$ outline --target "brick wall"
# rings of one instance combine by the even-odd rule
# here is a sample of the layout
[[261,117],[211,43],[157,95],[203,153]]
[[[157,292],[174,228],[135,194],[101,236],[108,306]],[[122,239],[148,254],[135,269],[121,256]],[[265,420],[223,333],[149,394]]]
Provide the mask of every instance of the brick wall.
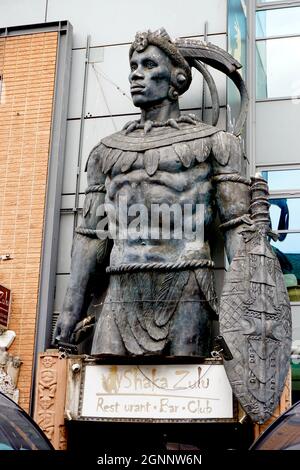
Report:
[[0,73],[3,77],[0,110],[0,255],[8,253],[12,256],[12,260],[0,261],[0,283],[12,290],[13,300],[9,328],[15,331],[17,336],[9,352],[19,356],[23,362],[19,379],[20,405],[27,410],[29,405],[31,378],[34,348],[42,244],[50,137],[58,34],[51,32],[8,37],[0,39]]

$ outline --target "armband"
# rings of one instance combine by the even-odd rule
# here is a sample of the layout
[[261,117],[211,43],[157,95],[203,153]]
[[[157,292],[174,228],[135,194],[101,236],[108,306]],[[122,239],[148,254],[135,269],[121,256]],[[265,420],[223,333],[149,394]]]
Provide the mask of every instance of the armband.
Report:
[[216,183],[227,182],[232,182],[241,183],[250,186],[251,182],[246,178],[239,175],[239,174],[234,173],[232,174],[223,174],[217,175],[212,178],[212,181]]
[[252,226],[253,222],[248,214],[245,214],[241,216],[230,220],[224,223],[219,225],[219,227],[222,231],[226,231],[233,228],[243,224],[244,223]]
[[105,193],[106,191],[106,189],[104,184],[99,184],[101,185],[94,185],[88,186],[86,190],[85,189],[85,194],[97,192]]

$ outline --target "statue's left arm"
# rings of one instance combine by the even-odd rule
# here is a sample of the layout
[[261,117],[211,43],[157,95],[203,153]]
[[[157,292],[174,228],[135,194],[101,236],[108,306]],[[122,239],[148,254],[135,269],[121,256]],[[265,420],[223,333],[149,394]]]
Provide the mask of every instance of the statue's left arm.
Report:
[[242,226],[250,219],[248,214],[250,203],[250,197],[249,182],[246,178],[242,176],[242,171],[244,156],[240,138],[228,133],[220,131],[212,136],[212,147],[213,169],[214,175],[213,180],[215,188],[217,205],[221,223],[220,228],[224,232],[225,248],[229,263],[231,263],[241,239],[240,231]]

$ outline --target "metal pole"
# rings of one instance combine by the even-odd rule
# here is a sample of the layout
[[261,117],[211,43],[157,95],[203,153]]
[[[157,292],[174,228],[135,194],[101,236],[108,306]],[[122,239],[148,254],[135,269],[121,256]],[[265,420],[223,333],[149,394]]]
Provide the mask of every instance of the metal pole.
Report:
[[83,86],[83,90],[81,112],[80,125],[79,144],[77,164],[76,184],[75,195],[74,208],[74,212],[73,235],[74,235],[78,220],[78,216],[80,184],[80,178],[82,163],[82,150],[83,146],[84,126],[85,121],[86,101],[88,74],[90,54],[90,35],[88,35],[87,38],[85,60],[84,79]]
[[[203,76],[202,84],[203,82],[202,89],[202,102],[201,117],[202,123],[204,120],[204,114],[206,101],[206,97],[205,80]],[[204,25],[204,41],[207,42],[208,32],[208,22],[206,21]],[[206,67],[206,65],[203,66]]]
[[247,141],[246,145],[248,158],[250,162],[250,175],[254,175],[256,166],[255,162],[256,138],[256,11],[255,2],[248,1],[247,7],[248,7],[248,58],[247,77],[247,81],[249,96],[249,107],[247,125],[246,129],[247,135]]

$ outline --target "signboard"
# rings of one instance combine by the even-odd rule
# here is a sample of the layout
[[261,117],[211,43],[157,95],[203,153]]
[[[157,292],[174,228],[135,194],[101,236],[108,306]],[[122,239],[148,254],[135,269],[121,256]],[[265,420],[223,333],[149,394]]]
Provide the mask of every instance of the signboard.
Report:
[[83,371],[79,407],[78,419],[109,421],[150,421],[154,422],[169,421],[183,422],[216,420],[233,421],[233,400],[232,391],[222,364],[206,364],[171,365],[118,365],[86,364]]
[[10,309],[11,299],[11,290],[1,285],[0,286],[0,329],[7,329],[8,327]]

